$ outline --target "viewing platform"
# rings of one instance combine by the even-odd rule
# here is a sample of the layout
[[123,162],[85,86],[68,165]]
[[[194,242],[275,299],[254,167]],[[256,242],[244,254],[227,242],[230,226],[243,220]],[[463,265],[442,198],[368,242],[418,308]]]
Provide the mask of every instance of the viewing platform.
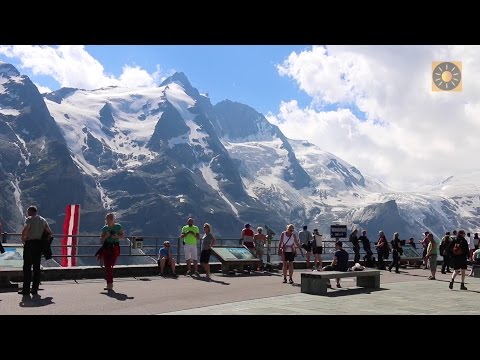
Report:
[[177,278],[166,278],[156,275],[142,275],[130,277],[115,278],[113,292],[104,291],[105,281],[101,278],[54,281],[43,280],[37,297],[25,298],[13,291],[0,292],[0,315],[165,315],[169,314],[228,315],[333,315],[341,314],[358,315],[375,315],[398,314],[407,315],[430,314],[448,314],[463,315],[480,314],[478,306],[478,294],[480,290],[480,278],[466,277],[467,290],[460,290],[460,282],[455,282],[453,290],[448,289],[451,274],[436,273],[437,280],[428,280],[429,270],[409,268],[408,270],[401,269],[399,274],[380,270],[380,289],[369,289],[356,287],[355,279],[341,279],[342,288],[328,289],[326,296],[311,295],[300,292],[301,273],[308,270],[296,269],[293,276],[294,284],[282,284],[282,272],[266,273],[255,272],[251,275],[226,276],[219,273],[212,273],[212,282],[206,282],[204,273],[199,278],[181,275]]

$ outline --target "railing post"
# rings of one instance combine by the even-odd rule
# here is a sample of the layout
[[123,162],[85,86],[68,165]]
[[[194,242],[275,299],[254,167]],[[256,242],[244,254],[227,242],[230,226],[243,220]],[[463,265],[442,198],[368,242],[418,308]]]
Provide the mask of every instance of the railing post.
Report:
[[177,239],[177,264],[180,264],[180,245],[181,239],[179,236]]
[[8,233],[7,232],[3,232],[2,235],[2,243],[7,243],[7,237]]

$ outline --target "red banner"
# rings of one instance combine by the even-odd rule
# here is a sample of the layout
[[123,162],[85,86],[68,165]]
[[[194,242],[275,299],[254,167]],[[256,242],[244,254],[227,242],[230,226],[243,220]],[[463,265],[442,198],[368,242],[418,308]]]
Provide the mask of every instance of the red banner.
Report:
[[65,218],[63,227],[62,250],[62,254],[61,267],[71,267],[76,265],[76,253],[77,237],[73,237],[68,235],[78,235],[79,228],[80,204],[73,205],[67,205]]

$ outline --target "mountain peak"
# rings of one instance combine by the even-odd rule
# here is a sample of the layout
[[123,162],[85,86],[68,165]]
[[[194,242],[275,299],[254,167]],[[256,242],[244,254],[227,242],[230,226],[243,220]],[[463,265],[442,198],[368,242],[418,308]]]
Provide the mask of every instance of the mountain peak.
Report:
[[0,61],[0,75],[7,77],[16,76],[20,76],[20,74],[18,70],[11,64]]
[[192,86],[186,75],[182,72],[177,72],[163,81],[160,86],[164,86],[167,85],[171,83],[175,83],[179,84],[183,86],[185,90],[191,89],[193,87]]
[[45,94],[43,94],[43,98],[44,97],[59,104],[63,101],[62,100],[71,95],[76,91],[79,90],[76,88],[63,87],[55,91]]

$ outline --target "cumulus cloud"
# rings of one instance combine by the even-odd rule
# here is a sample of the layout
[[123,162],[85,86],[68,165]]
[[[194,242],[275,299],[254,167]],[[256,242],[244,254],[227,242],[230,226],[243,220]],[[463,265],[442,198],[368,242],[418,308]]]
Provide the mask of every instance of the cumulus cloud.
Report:
[[51,89],[45,86],[39,85],[38,83],[34,83],[35,85],[38,89],[41,94],[48,93],[52,91]]
[[63,87],[72,87],[86,89],[95,89],[110,86],[124,86],[128,87],[143,86],[155,86],[158,76],[159,67],[154,74],[150,74],[145,70],[137,66],[124,65],[122,74],[117,78],[113,75],[106,72],[102,64],[88,53],[83,45],[64,45],[56,47],[48,46],[43,46],[17,45],[15,46],[0,46],[0,53],[11,58],[18,58],[20,62],[20,67],[30,69],[36,75],[47,75],[51,76]]
[[[458,172],[468,172],[479,169],[474,157],[478,150],[478,135],[480,131],[480,63],[474,60],[480,58],[480,46],[315,46],[299,53],[292,53],[278,68],[279,74],[292,78],[302,90],[312,97],[311,105],[301,109],[295,100],[287,100],[281,103],[278,114],[269,114],[268,119],[279,126],[286,136],[296,139],[305,139],[341,157],[366,173],[377,177],[397,188],[414,190],[417,185],[437,182]],[[463,61],[463,92],[431,92],[432,61],[456,61]],[[364,113],[359,119],[357,109]]]

